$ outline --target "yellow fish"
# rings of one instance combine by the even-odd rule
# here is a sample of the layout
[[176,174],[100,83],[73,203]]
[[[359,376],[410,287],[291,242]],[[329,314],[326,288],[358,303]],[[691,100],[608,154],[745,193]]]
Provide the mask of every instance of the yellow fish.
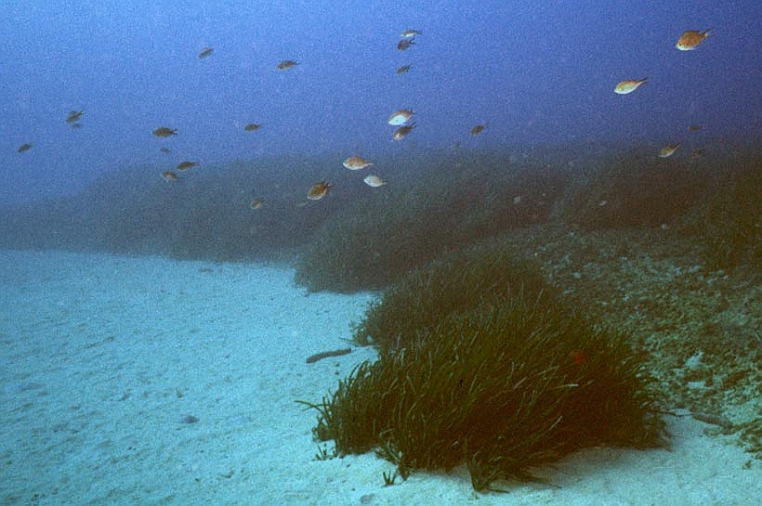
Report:
[[373,163],[362,158],[357,156],[353,156],[344,160],[343,165],[346,168],[350,170],[360,170],[369,167],[373,165]]
[[633,92],[634,91],[648,80],[648,78],[642,78],[644,79],[630,80],[625,80],[618,83],[615,88],[614,92],[621,95],[625,95]]
[[684,32],[683,33],[678,40],[675,47],[679,50],[684,51],[694,50],[710,35],[711,28],[704,31],[689,30]]

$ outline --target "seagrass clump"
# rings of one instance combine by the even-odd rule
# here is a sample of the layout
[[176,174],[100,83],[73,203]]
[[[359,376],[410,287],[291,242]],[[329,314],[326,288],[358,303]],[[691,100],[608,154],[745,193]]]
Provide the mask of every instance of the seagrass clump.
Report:
[[339,383],[337,390],[316,406],[319,412],[315,435],[320,440],[334,440],[337,454],[362,453],[372,450],[397,465],[397,475],[404,477],[416,469],[449,470],[462,464],[468,468],[475,490],[489,490],[496,479],[532,480],[532,468],[554,461],[578,449],[600,445],[650,447],[662,444],[662,423],[657,413],[657,397],[649,387],[640,355],[632,351],[621,334],[605,330],[579,314],[570,312],[555,300],[518,290],[505,297],[487,297],[472,307],[441,314],[438,322],[420,326],[413,337],[404,338],[402,345],[388,347],[376,362],[365,362]]
[[555,297],[554,291],[548,286],[535,263],[518,257],[498,241],[491,241],[465,250],[446,254],[424,267],[414,270],[403,279],[383,292],[379,301],[371,304],[363,320],[355,326],[353,339],[357,345],[374,344],[382,354],[391,349],[404,346],[420,332],[430,330],[439,324],[443,318],[451,314],[472,309],[487,301],[498,304],[500,300],[519,296],[530,299],[538,299],[548,302]]

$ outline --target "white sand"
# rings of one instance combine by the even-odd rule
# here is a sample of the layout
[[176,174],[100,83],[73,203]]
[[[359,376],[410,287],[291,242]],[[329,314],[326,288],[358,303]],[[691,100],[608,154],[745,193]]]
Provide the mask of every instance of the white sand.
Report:
[[[690,419],[670,419],[674,447],[672,451],[594,450],[583,452],[542,473],[556,486],[510,484],[510,494],[476,494],[464,470],[445,475],[417,472],[404,484],[384,488],[382,474],[393,466],[371,455],[314,461],[317,448],[310,435],[316,416],[294,400],[318,401],[356,364],[375,355],[370,348],[307,365],[304,358],[316,352],[346,347],[352,321],[359,321],[371,295],[308,294],[292,282],[293,272],[284,268],[75,254],[0,251],[0,499],[3,505],[215,505],[362,504],[385,505],[451,504],[506,505],[758,505],[762,496],[762,466],[756,460],[745,470],[749,457],[738,448],[702,434],[708,426]],[[187,414],[199,418],[198,423],[182,423]]]

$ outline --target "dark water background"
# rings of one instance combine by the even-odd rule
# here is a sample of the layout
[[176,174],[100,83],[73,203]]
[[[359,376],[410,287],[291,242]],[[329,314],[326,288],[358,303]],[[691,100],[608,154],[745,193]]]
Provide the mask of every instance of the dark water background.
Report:
[[[0,87],[3,120],[0,125],[0,203],[32,201],[77,192],[103,174],[150,166],[155,185],[165,184],[158,175],[183,160],[199,161],[201,167],[274,156],[336,155],[339,169],[342,157],[358,153],[372,159],[395,159],[459,143],[462,149],[478,150],[549,143],[621,142],[654,147],[685,140],[687,150],[700,148],[702,138],[728,140],[759,133],[762,126],[762,5],[757,0],[735,1],[506,1],[334,2],[329,1],[229,2],[137,1],[125,2],[4,2],[0,26],[3,42]],[[415,109],[417,128],[402,142],[391,141],[390,112],[405,107]],[[711,29],[713,35],[695,51],[681,52],[673,46],[684,29]],[[630,95],[620,96],[611,92],[619,80],[649,77],[649,83]],[[395,48],[404,28],[422,31],[408,51]],[[73,129],[64,121],[70,110],[84,110],[81,129]],[[160,125],[178,129],[178,136],[163,141],[150,133]],[[287,58],[301,63],[289,71],[277,71],[276,65]],[[469,135],[471,127],[487,122],[489,126],[480,136]],[[243,132],[246,123],[262,123],[261,131]],[[282,166],[286,180],[292,178],[299,167]],[[205,47],[215,48],[212,56],[199,60],[198,53]],[[408,63],[411,72],[396,76],[395,69]],[[33,145],[26,153],[15,152],[25,142]],[[702,131],[688,134],[688,125],[701,125]]]

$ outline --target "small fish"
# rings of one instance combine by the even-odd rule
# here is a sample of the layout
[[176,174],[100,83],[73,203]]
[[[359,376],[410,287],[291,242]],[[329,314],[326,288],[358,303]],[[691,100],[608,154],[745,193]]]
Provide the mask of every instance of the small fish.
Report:
[[256,124],[250,123],[246,125],[245,124],[244,129],[245,131],[250,132],[259,130],[262,126],[261,124]]
[[394,141],[399,141],[403,139],[416,127],[416,123],[412,123],[412,124],[400,127],[395,130],[392,137]]
[[168,170],[161,173],[162,177],[168,182],[178,182],[180,179],[178,175],[174,172],[170,170]]
[[412,29],[408,29],[401,32],[400,35],[403,38],[412,38],[418,35],[422,34],[422,32],[418,30]]
[[262,208],[264,204],[262,200],[260,199],[253,199],[250,204],[250,208],[254,210],[256,210]]
[[485,124],[480,124],[473,127],[470,132],[471,135],[474,136],[478,135],[486,129],[488,125],[488,122],[483,123]]
[[202,51],[198,54],[199,59],[204,59],[208,57],[213,53],[214,49],[210,47],[206,47],[202,49]]
[[375,188],[380,187],[387,184],[388,182],[375,175],[368,175],[362,180],[369,186]]
[[618,83],[615,88],[614,92],[621,95],[625,95],[633,92],[634,91],[648,80],[648,78],[642,78],[644,79],[630,80],[625,80]]
[[160,151],[165,154],[168,154],[172,151],[168,148],[166,147],[162,147],[161,146]]
[[402,109],[396,111],[392,113],[388,120],[388,124],[394,126],[404,125],[411,120],[415,113],[409,109]]
[[84,114],[84,110],[77,111],[73,110],[71,111],[70,111],[65,121],[68,123],[74,123],[80,120],[83,114]]
[[162,138],[170,137],[178,134],[176,129],[172,129],[165,127],[160,127],[152,131],[152,133],[156,136]]
[[329,190],[332,186],[328,182],[324,181],[323,182],[319,182],[311,186],[308,191],[307,196],[308,200],[316,201],[321,199],[326,196]]
[[407,73],[412,67],[412,65],[404,65],[396,69],[396,73],[397,75],[401,75]]
[[700,148],[695,150],[689,154],[689,159],[693,160],[697,160],[703,157],[705,150],[702,148]]
[[404,51],[408,49],[413,45],[415,44],[414,40],[414,36],[413,38],[408,38],[400,40],[397,45],[397,49],[401,51]]
[[689,131],[694,132],[702,130],[704,128],[700,125],[689,125],[688,128]]
[[176,169],[182,171],[198,166],[198,162],[190,161],[183,161],[176,166]]
[[31,149],[32,145],[31,143],[25,143],[21,145],[20,145],[17,150],[18,153],[23,153]]
[[659,150],[658,155],[661,158],[667,158],[673,155],[677,149],[681,146],[682,143],[678,143],[665,146]]
[[684,32],[683,33],[678,40],[675,47],[679,50],[684,51],[694,50],[710,35],[711,28],[704,31],[689,30]]
[[362,158],[357,156],[353,156],[344,160],[343,165],[347,169],[355,171],[356,170],[360,170],[369,167],[373,165],[373,163]]
[[83,125],[81,123],[75,122],[70,125],[72,129],[78,129],[82,128]]
[[283,60],[275,67],[279,70],[287,70],[292,68],[299,64],[299,63],[293,60]]

